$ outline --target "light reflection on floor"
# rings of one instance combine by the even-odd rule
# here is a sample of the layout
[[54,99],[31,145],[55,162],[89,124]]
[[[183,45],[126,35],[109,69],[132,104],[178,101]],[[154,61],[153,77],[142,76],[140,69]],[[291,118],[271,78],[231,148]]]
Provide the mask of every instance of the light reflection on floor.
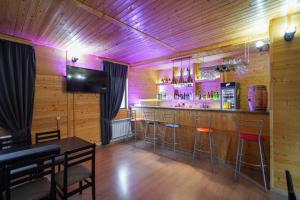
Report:
[[120,189],[119,191],[121,192],[123,197],[128,195],[129,185],[129,181],[128,179],[129,171],[128,167],[125,163],[124,165],[120,165],[117,169],[118,182],[118,186]]

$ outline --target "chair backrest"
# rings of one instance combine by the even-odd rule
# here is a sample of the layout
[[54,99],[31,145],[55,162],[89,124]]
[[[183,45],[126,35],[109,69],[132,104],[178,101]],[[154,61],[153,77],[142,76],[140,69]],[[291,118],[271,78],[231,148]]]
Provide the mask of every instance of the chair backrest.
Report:
[[172,112],[164,112],[162,118],[163,118],[163,122],[172,124],[176,124],[176,112],[174,111]]
[[74,166],[79,165],[86,162],[91,161],[91,165],[92,175],[94,178],[95,174],[95,144],[92,144],[87,146],[73,150],[65,152],[64,167],[64,187],[67,187],[68,169],[70,167]]
[[[11,194],[11,189],[16,186],[25,183],[32,181],[34,181],[40,178],[50,175],[51,179],[52,195],[55,196],[54,189],[55,184],[54,179],[55,169],[54,154],[50,154],[52,155],[43,156],[38,158],[31,159],[33,158],[29,158],[25,160],[20,160],[13,163],[11,163],[5,166],[5,180],[6,200],[10,200]],[[19,169],[22,168],[22,170],[17,170],[15,169]],[[12,173],[13,169],[15,171]]]
[[52,131],[44,132],[36,133],[35,138],[36,143],[40,143],[52,141],[60,140],[61,138],[60,130],[54,130],[56,131]]
[[237,126],[238,134],[243,133],[249,134],[253,134],[261,136],[262,134],[263,127],[264,125],[264,121],[262,120],[239,120],[237,124]]
[[292,177],[289,171],[287,169],[286,171],[286,179],[287,183],[288,197],[289,200],[297,200],[294,190]]
[[26,141],[24,140],[17,140],[11,135],[8,135],[0,137],[0,150],[9,149],[11,148],[20,146],[25,145]]
[[144,111],[144,120],[147,122],[151,121],[155,121],[156,120],[155,111]]
[[195,129],[200,128],[208,128],[210,130],[212,127],[212,115],[210,114],[198,114],[197,116],[197,114],[193,116],[194,121]]

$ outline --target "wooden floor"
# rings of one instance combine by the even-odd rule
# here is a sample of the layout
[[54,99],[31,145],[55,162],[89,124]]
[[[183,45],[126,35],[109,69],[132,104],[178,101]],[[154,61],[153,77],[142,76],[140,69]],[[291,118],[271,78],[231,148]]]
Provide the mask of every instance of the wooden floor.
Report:
[[[172,154],[163,156],[153,153],[151,148],[143,145],[135,147],[131,144],[115,144],[104,148],[99,146],[96,155],[96,195],[98,200],[117,200],[121,199],[130,200],[197,200],[201,199],[206,200],[224,199],[233,200],[266,200],[270,199],[279,200],[283,200],[288,198],[270,192],[266,193],[256,185],[243,178],[234,179],[232,168],[224,164],[217,164],[213,173],[210,167],[209,160],[202,158],[193,165],[190,156],[179,157],[177,161],[170,159]],[[72,199],[91,199],[91,190],[87,190],[81,195],[74,196]]]

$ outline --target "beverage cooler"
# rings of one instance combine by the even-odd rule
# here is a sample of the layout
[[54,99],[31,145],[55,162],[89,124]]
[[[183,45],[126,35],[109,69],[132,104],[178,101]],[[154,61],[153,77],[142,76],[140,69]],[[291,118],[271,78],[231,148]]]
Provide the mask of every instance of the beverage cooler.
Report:
[[229,82],[225,83],[221,83],[221,109],[225,109],[223,110],[230,109],[239,109],[239,105],[240,101],[239,96],[239,83],[233,82]]

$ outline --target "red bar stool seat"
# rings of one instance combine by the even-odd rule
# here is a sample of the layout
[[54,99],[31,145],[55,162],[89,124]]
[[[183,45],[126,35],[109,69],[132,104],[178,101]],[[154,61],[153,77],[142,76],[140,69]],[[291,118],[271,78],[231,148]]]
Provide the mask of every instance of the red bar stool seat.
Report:
[[240,138],[245,140],[258,142],[260,139],[261,141],[264,140],[264,138],[265,137],[254,134],[242,133],[241,133],[240,134]]
[[[266,167],[268,166],[267,163],[263,145],[264,137],[262,136],[263,124],[263,120],[240,120],[238,123],[238,146],[236,160],[235,176],[240,173],[242,165],[254,167],[258,167],[261,169],[262,173],[264,188],[266,192],[268,191],[267,184],[267,174]],[[243,146],[244,148],[244,142],[250,142],[255,143],[258,145],[259,155],[259,159],[260,163],[258,164],[249,163],[244,161],[243,159],[244,151]]]

